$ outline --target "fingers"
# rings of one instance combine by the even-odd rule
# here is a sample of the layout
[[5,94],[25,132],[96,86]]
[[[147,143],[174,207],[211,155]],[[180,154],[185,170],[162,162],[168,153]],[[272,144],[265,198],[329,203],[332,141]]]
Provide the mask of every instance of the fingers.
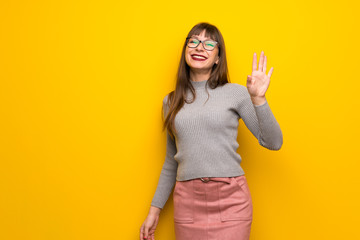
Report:
[[256,53],[254,53],[253,58],[252,67],[252,71],[254,71],[258,70],[263,72],[266,73],[267,58],[264,53],[264,51],[261,51],[259,62],[259,66],[257,69],[257,57]]
[[256,71],[257,67],[257,58],[256,53],[254,53],[253,58],[252,66],[252,70],[253,72]]
[[155,229],[151,229],[149,232],[148,240],[154,240],[155,238]]
[[146,237],[146,239],[150,239],[149,238],[148,228],[145,228],[145,233],[144,237]]
[[264,63],[263,67],[263,71],[266,75],[266,68],[267,62],[267,58],[268,57],[264,56]]
[[144,223],[141,227],[140,232],[140,240],[148,239],[149,240],[148,229],[149,228],[145,228],[145,224]]
[[155,240],[155,238],[154,234],[153,234],[149,236],[150,238],[150,240]]
[[273,69],[275,68],[271,67],[270,71],[269,69],[268,77],[270,78],[273,72]]
[[259,69],[257,70],[262,71],[263,71],[264,56],[264,51],[261,51],[261,53],[259,63]]
[[140,232],[140,240],[143,240],[144,238],[144,223],[141,227]]
[[[259,62],[259,69],[257,70],[261,71],[266,74],[267,64],[267,58],[264,53],[264,51],[262,51],[261,54]],[[269,79],[271,76],[273,71],[273,67],[272,67],[269,72],[268,75]]]

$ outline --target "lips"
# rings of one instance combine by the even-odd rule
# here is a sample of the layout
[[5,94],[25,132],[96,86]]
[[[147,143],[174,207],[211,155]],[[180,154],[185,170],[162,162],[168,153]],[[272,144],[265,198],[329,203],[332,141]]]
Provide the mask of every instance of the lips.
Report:
[[[202,55],[197,54],[193,54],[192,56],[191,54],[191,58],[196,61],[204,61],[208,58]],[[199,56],[204,58],[198,58],[194,56]]]
[[204,57],[206,59],[208,58],[202,55],[197,54],[193,54],[190,56],[197,56]]

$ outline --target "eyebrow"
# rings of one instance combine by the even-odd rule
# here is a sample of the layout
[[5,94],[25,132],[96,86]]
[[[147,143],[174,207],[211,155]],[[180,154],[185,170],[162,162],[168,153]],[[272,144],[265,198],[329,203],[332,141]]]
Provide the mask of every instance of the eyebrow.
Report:
[[[216,41],[210,38],[206,38],[203,40],[207,40]],[[191,36],[197,38],[199,37],[196,35]]]

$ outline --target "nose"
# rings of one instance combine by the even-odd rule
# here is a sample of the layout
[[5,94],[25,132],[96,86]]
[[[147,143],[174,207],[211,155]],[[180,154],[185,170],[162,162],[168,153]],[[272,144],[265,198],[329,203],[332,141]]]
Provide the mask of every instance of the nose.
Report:
[[202,42],[200,42],[198,46],[197,45],[196,50],[200,50],[205,51],[204,47]]

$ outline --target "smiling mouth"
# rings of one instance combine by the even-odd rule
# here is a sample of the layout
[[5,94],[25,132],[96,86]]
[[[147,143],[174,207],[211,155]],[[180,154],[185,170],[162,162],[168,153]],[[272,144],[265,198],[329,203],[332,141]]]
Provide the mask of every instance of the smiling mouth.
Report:
[[194,54],[196,55],[191,55],[191,57],[193,60],[200,61],[204,61],[208,58],[198,55]]

